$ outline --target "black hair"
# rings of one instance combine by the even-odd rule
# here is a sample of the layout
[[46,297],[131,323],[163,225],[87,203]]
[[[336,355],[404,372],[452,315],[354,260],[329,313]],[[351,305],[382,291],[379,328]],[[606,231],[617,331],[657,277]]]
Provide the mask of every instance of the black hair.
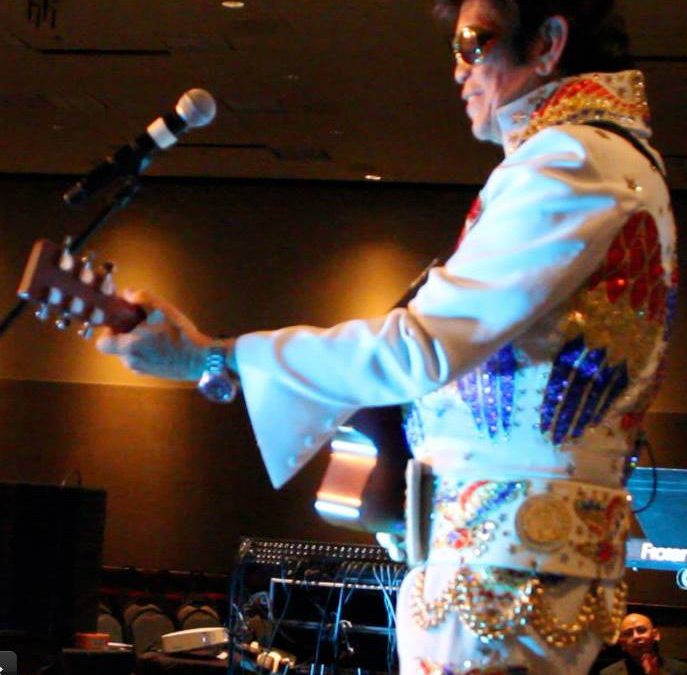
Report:
[[[630,53],[630,42],[623,18],[616,9],[614,0],[490,0],[495,5],[511,13],[515,10],[517,18],[512,37],[512,47],[517,60],[522,63],[527,60],[530,48],[547,19],[557,15],[565,17],[569,24],[568,42],[558,65],[561,75],[571,75],[595,71],[612,72],[633,67],[633,62]],[[455,19],[462,0],[435,0],[435,12],[439,17]]]

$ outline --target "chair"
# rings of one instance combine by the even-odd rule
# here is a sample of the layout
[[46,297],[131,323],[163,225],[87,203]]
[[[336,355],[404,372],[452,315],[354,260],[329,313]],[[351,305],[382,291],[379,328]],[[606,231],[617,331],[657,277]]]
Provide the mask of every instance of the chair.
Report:
[[190,602],[181,606],[177,612],[177,622],[179,626],[179,630],[186,630],[198,628],[217,627],[222,625],[217,611],[209,605],[198,602]]
[[109,642],[122,643],[123,641],[123,629],[119,620],[114,617],[110,609],[107,605],[100,603],[98,608],[97,627],[97,632],[109,634]]
[[160,639],[164,633],[174,632],[175,628],[173,621],[158,606],[151,603],[143,605],[134,603],[124,610],[124,620],[126,632],[134,647],[134,652],[138,655],[159,649]]

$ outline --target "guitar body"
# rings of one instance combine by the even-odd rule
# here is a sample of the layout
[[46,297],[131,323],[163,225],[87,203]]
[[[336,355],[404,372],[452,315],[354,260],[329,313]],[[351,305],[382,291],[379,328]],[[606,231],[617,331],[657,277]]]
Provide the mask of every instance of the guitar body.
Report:
[[332,524],[361,531],[402,533],[404,529],[404,517],[405,467],[411,455],[402,426],[402,412],[399,406],[365,408],[352,416],[345,425],[340,428],[330,444],[331,452],[329,464],[318,489],[316,507],[319,515]]
[[[350,418],[338,431],[330,444],[330,462],[319,487],[315,507],[320,516],[332,524],[350,529],[372,532],[384,532],[403,535],[405,531],[405,497],[406,487],[405,470],[412,455],[403,430],[401,406],[363,408]],[[411,284],[404,294],[392,307],[405,307],[425,282],[431,269],[443,263],[454,253],[456,247],[452,246],[445,254],[433,259]]]

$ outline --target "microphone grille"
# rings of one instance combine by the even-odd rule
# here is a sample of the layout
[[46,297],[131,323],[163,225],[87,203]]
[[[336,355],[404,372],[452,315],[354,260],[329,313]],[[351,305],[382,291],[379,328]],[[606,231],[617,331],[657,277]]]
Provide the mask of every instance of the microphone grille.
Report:
[[215,118],[217,108],[216,103],[213,97],[210,93],[203,89],[195,88],[184,93],[179,100],[176,106],[176,111],[185,121],[189,128],[206,126]]

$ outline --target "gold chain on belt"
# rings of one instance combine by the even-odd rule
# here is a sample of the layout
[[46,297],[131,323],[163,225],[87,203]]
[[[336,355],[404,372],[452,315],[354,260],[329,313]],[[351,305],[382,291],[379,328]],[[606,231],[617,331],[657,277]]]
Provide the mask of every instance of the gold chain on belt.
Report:
[[617,640],[620,624],[625,613],[627,586],[622,580],[615,588],[611,611],[607,607],[604,589],[599,580],[593,580],[582,601],[576,617],[572,622],[563,622],[555,614],[546,597],[547,589],[540,578],[533,575],[506,570],[491,569],[483,579],[476,571],[461,569],[456,572],[438,597],[430,601],[424,601],[425,571],[421,569],[416,577],[411,599],[412,616],[416,624],[423,629],[431,629],[441,624],[449,612],[455,611],[463,623],[483,641],[501,640],[527,626],[532,627],[545,642],[552,647],[561,648],[573,645],[590,629],[595,629],[604,642],[611,644]]

